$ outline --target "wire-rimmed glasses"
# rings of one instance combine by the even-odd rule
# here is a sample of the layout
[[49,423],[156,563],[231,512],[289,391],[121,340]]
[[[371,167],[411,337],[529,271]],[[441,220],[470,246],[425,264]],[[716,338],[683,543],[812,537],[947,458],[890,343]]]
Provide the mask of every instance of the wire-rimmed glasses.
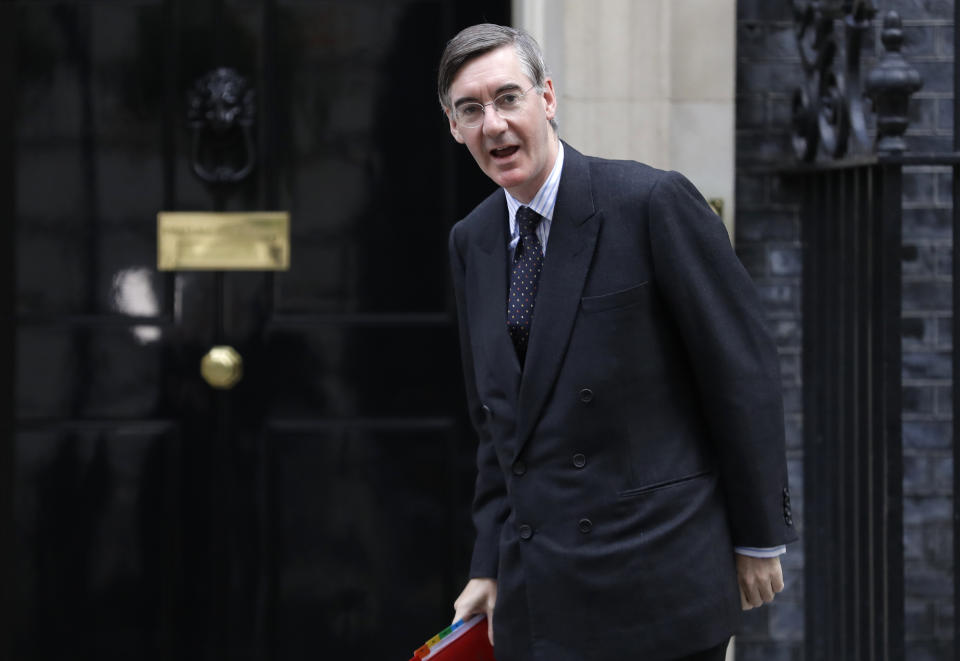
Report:
[[485,108],[490,104],[501,118],[507,118],[514,114],[522,108],[524,99],[528,92],[537,85],[532,85],[524,91],[510,91],[500,94],[490,102],[483,104],[476,102],[470,102],[462,104],[455,109],[455,115],[457,123],[464,128],[475,128],[483,124],[485,116]]

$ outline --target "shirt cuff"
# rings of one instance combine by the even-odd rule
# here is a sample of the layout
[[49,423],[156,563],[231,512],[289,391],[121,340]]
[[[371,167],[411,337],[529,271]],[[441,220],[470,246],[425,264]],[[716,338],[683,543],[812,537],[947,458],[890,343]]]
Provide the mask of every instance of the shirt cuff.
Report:
[[786,552],[786,545],[779,545],[781,546],[764,548],[735,546],[734,551],[738,554],[751,557],[762,558],[771,558],[780,556]]

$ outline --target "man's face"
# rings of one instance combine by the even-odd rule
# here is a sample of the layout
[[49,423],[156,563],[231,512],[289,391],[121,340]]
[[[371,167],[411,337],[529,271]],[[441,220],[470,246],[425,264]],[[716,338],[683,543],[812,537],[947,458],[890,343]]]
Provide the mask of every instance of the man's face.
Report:
[[[458,142],[465,144],[484,173],[522,202],[529,202],[543,184],[552,169],[557,153],[557,141],[549,122],[556,114],[556,101],[552,81],[547,78],[543,94],[531,88],[525,96],[520,110],[506,118],[500,117],[491,105],[486,106],[483,125],[471,128],[458,126],[454,112],[447,110],[451,133]],[[468,102],[489,103],[505,92],[524,92],[534,83],[524,74],[514,46],[508,45],[472,59],[459,70],[450,88],[450,97],[453,108]]]

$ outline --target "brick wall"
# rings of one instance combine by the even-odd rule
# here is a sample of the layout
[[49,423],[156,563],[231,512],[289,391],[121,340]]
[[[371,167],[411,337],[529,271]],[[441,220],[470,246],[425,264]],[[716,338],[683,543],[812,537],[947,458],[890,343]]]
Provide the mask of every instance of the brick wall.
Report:
[[[948,656],[953,623],[952,607],[951,315],[950,171],[936,168],[911,168],[904,173],[903,286],[905,530],[908,660],[942,659]],[[794,507],[802,529],[802,450],[800,281],[802,270],[798,205],[769,170],[792,159],[789,140],[790,94],[803,81],[788,1],[739,0],[737,16],[737,105],[736,240],[738,253],[760,289],[780,352],[786,411],[788,458]],[[893,8],[902,15],[905,33],[904,54],[924,76],[925,85],[913,102],[908,140],[912,150],[949,150],[952,144],[953,4],[951,0],[879,0],[880,13]],[[738,638],[737,661],[800,660],[803,650],[803,555],[800,543],[790,546],[784,561],[788,589],[772,606],[748,614],[746,631]],[[882,52],[877,28],[870,38],[874,55]],[[868,71],[874,60],[868,56],[864,63]]]
[[[908,168],[904,178],[903,323],[904,372],[904,545],[906,569],[906,620],[909,658],[924,661],[951,657],[953,618],[952,543],[952,469],[951,308],[952,272],[950,171],[945,168]],[[914,150],[946,151],[952,148],[953,3],[945,0],[900,0],[890,5],[901,13],[905,24],[905,54],[924,77],[924,87],[915,97],[911,111],[910,146]]]
[[[768,311],[771,328],[779,348],[784,392],[789,473],[796,526],[803,536],[801,373],[800,367],[801,323],[801,265],[799,211],[796,203],[781,186],[779,178],[763,170],[789,159],[790,94],[803,81],[787,3],[766,0],[740,1],[738,7],[737,54],[736,146],[737,152],[735,233],[738,254],[754,279]],[[804,626],[803,613],[803,543],[794,543],[782,559],[787,589],[770,606],[747,613],[745,630],[737,637],[737,661],[790,661],[801,659]]]

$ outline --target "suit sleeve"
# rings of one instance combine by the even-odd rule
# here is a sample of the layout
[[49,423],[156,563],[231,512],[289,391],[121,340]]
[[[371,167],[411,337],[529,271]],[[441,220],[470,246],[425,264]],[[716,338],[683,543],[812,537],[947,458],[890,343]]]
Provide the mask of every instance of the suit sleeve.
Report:
[[768,331],[759,298],[751,280],[733,250],[723,224],[688,180],[675,172],[665,173],[653,188],[649,200],[650,236],[656,281],[677,324],[694,371],[723,486],[734,544],[743,547],[774,547],[797,539],[789,513],[782,402],[778,355]]
[[477,474],[472,512],[476,535],[470,568],[470,578],[496,578],[499,559],[499,543],[501,530],[509,511],[504,478],[497,459],[495,446],[485,426],[482,413],[482,405],[477,390],[468,316],[465,297],[465,265],[458,245],[455,226],[450,234],[449,249],[453,282],[456,302],[462,362],[467,402],[471,421],[478,437],[477,460]]

